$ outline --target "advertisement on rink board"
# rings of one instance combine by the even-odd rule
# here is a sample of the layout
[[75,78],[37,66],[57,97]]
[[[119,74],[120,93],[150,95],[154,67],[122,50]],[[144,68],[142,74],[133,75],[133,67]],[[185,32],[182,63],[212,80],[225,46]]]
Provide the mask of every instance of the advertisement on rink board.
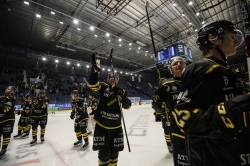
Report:
[[240,9],[243,22],[242,21],[243,25],[243,32],[245,40],[245,44],[246,54],[247,57],[250,57],[250,20],[249,5],[247,1],[248,0],[238,0],[240,1],[239,5],[240,3]]

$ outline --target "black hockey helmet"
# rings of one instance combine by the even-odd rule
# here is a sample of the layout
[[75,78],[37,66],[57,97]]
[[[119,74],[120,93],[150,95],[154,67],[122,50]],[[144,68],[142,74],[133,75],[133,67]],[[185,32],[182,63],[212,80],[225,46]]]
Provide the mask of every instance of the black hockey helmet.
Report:
[[45,96],[46,92],[45,90],[44,90],[40,90],[39,95],[44,94]]
[[69,95],[76,94],[74,95],[79,95],[79,91],[77,90],[72,90],[71,94]]
[[209,42],[208,37],[210,35],[223,39],[224,32],[227,31],[233,32],[235,35],[235,39],[238,40],[239,40],[237,46],[239,46],[244,41],[244,37],[241,31],[235,27],[235,26],[232,22],[225,20],[218,20],[204,25],[203,27],[198,30],[196,41],[197,45],[202,46],[207,46],[211,48],[212,48],[216,47],[214,46]]
[[11,89],[11,92],[14,96],[17,91],[17,88],[13,86],[9,86],[4,89],[9,89],[7,88]]

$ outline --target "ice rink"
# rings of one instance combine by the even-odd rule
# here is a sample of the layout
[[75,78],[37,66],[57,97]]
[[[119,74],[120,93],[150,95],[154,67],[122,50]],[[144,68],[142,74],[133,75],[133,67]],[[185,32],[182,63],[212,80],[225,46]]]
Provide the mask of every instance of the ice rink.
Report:
[[[48,124],[46,128],[45,137],[46,140],[44,144],[40,144],[40,127],[38,133],[38,144],[34,146],[30,146],[29,143],[32,139],[30,133],[30,138],[14,140],[13,136],[17,134],[17,123],[20,116],[16,116],[14,131],[12,134],[11,141],[6,154],[0,161],[0,166],[75,166],[98,166],[98,152],[92,150],[93,134],[89,135],[90,147],[83,151],[80,146],[74,148],[73,143],[77,140],[74,131],[74,121],[70,119],[70,111],[61,111],[54,114],[49,113]],[[168,152],[164,137],[164,132],[161,126],[161,122],[155,122],[154,118],[153,111],[150,105],[143,105],[139,106],[132,106],[130,110],[123,110],[131,151],[129,153],[126,139],[124,136],[125,148],[119,155],[118,166],[173,166],[172,156]]]

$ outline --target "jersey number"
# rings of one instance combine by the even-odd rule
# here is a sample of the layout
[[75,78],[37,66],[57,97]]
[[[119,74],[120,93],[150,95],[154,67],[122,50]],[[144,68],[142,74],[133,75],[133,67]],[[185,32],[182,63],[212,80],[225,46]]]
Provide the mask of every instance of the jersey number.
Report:
[[[172,112],[173,117],[174,117],[176,122],[178,126],[183,127],[185,125],[185,121],[187,121],[190,117],[191,115],[189,111],[187,110],[180,110],[174,109],[174,112]],[[177,117],[177,116],[180,117],[181,115],[180,121]]]

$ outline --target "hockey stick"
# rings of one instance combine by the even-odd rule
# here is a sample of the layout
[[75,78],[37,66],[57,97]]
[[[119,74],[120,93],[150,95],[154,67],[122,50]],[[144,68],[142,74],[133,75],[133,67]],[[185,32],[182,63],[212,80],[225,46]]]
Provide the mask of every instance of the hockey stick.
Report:
[[[154,52],[155,58],[156,60],[157,58],[157,57],[155,45],[152,31],[151,26],[150,20],[149,16],[148,11],[149,2],[146,0],[145,6],[146,10],[147,17],[149,29],[150,30],[150,34],[152,42]],[[167,124],[170,134],[171,143],[172,145],[172,138],[170,126],[170,121],[167,108],[166,108],[166,102],[163,102],[166,116]],[[162,85],[162,78],[161,78],[159,66],[157,62],[156,63],[156,67],[159,79],[159,87],[163,86]],[[171,111],[171,108],[169,108],[168,107],[169,111]]]
[[[119,96],[117,96],[117,99],[121,114],[121,117],[123,122],[125,134],[128,147],[129,152],[131,152],[130,147],[129,141],[128,138],[126,129],[125,122],[122,110],[121,105],[119,98]],[[114,78],[115,79],[115,73],[114,72],[112,58],[113,48],[111,48],[110,52],[110,56],[111,70],[113,74]],[[116,83],[116,79],[115,81],[114,79],[115,85],[116,86],[117,86]]]
[[[154,52],[155,58],[156,60],[157,58],[157,57],[155,45],[152,31],[151,26],[150,20],[149,16],[148,11],[149,2],[147,0],[145,5],[147,17],[149,29],[150,30],[150,34],[152,42]],[[158,75],[159,80],[159,84],[161,87],[162,81],[162,77],[161,79],[160,71],[158,63],[156,63],[156,67]]]

